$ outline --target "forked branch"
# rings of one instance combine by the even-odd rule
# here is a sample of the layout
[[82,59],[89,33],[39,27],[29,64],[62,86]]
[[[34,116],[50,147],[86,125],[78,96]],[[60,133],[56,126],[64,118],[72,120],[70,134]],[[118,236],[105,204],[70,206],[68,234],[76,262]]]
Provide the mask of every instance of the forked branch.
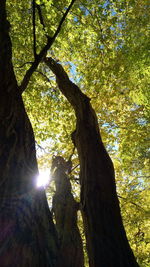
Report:
[[51,47],[59,33],[61,29],[62,25],[64,22],[67,16],[75,1],[76,0],[72,0],[70,4],[66,10],[66,11],[63,16],[53,36],[51,38],[50,35],[47,39],[47,42],[45,46],[41,49],[40,53],[36,55],[36,57],[33,63],[29,69],[27,71],[21,83],[20,88],[21,93],[24,92],[24,91],[28,85],[29,82],[32,75],[37,68],[40,63],[50,47]]

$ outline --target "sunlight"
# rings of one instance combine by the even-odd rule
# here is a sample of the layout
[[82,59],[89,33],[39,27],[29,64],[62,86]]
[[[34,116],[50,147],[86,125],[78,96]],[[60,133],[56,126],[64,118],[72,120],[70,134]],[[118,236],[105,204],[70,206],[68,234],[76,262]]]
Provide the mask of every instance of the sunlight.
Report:
[[49,184],[51,176],[50,178],[50,170],[48,169],[46,170],[41,170],[40,169],[39,174],[37,178],[37,187],[45,187]]

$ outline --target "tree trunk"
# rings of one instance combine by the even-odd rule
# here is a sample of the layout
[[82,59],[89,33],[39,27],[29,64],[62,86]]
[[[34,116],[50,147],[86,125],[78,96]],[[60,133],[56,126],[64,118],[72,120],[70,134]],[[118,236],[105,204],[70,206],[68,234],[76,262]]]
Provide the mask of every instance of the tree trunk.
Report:
[[66,73],[60,64],[56,63],[51,57],[44,60],[56,76],[56,80],[60,90],[66,97],[73,107],[77,118],[76,129],[72,136],[78,152],[80,164],[81,199],[83,220],[85,229],[90,267],[133,267],[138,266],[128,242],[121,218],[119,203],[117,196],[113,164],[108,154],[105,149],[100,135],[98,123],[96,115],[90,103],[90,99],[84,94],[81,91],[74,83],[70,81]]
[[38,173],[35,150],[35,143],[34,136],[30,122],[26,113],[22,99],[14,73],[11,58],[12,58],[11,43],[9,36],[9,31],[10,25],[6,18],[5,0],[1,0],[0,3],[0,267],[36,267],[55,266],[57,258],[58,241],[56,232],[48,206],[44,190],[36,188],[36,177]]
[[[56,191],[53,197],[53,203],[52,207],[55,217],[56,223],[56,227],[60,243],[60,252],[62,256],[63,261],[66,267],[84,267],[84,258],[82,241],[78,227],[77,222],[77,212],[80,204],[76,202],[71,192],[71,184],[69,179],[65,171],[65,166],[64,166],[67,162],[63,161],[57,163],[58,164],[53,176],[55,181]],[[61,156],[59,158],[64,160]],[[58,158],[56,156],[55,160]]]

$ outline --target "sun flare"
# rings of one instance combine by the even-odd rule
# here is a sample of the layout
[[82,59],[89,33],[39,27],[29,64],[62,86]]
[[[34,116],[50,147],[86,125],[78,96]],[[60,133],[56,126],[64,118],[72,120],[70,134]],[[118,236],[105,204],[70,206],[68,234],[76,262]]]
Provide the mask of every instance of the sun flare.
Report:
[[49,184],[50,180],[50,171],[48,170],[42,170],[38,172],[40,173],[39,174],[37,178],[37,187],[45,187]]

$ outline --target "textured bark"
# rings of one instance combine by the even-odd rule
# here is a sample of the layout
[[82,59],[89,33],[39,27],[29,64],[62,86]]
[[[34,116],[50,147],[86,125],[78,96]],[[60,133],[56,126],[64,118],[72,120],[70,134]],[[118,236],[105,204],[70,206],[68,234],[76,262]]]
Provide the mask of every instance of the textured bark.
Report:
[[30,122],[26,113],[22,99],[13,70],[12,61],[11,42],[9,36],[9,31],[10,25],[6,18],[5,4],[6,0],[1,0],[0,3],[0,267],[33,267],[56,266],[58,243],[57,236],[50,212],[48,206],[44,190],[37,190],[35,182],[38,171],[35,150],[35,143],[34,136]]
[[76,129],[72,136],[74,142],[77,148],[79,157],[80,165],[81,200],[83,218],[86,235],[90,267],[131,267],[138,266],[128,242],[122,221],[116,190],[115,178],[113,164],[104,146],[100,135],[98,123],[96,115],[90,103],[90,99],[84,94],[80,90],[74,83],[70,81],[67,75],[61,65],[57,63],[51,58],[44,60],[56,76],[56,80],[60,90],[66,97],[73,107],[77,118]]
[[56,223],[56,227],[58,234],[60,245],[60,252],[62,256],[63,261],[61,266],[65,265],[67,267],[84,267],[84,260],[82,240],[80,234],[77,224],[77,211],[80,205],[75,201],[73,196],[71,192],[71,184],[69,179],[67,175],[64,170],[64,165],[63,167],[60,163],[54,173],[54,177],[56,189],[53,199],[53,206],[52,206],[55,217]]

